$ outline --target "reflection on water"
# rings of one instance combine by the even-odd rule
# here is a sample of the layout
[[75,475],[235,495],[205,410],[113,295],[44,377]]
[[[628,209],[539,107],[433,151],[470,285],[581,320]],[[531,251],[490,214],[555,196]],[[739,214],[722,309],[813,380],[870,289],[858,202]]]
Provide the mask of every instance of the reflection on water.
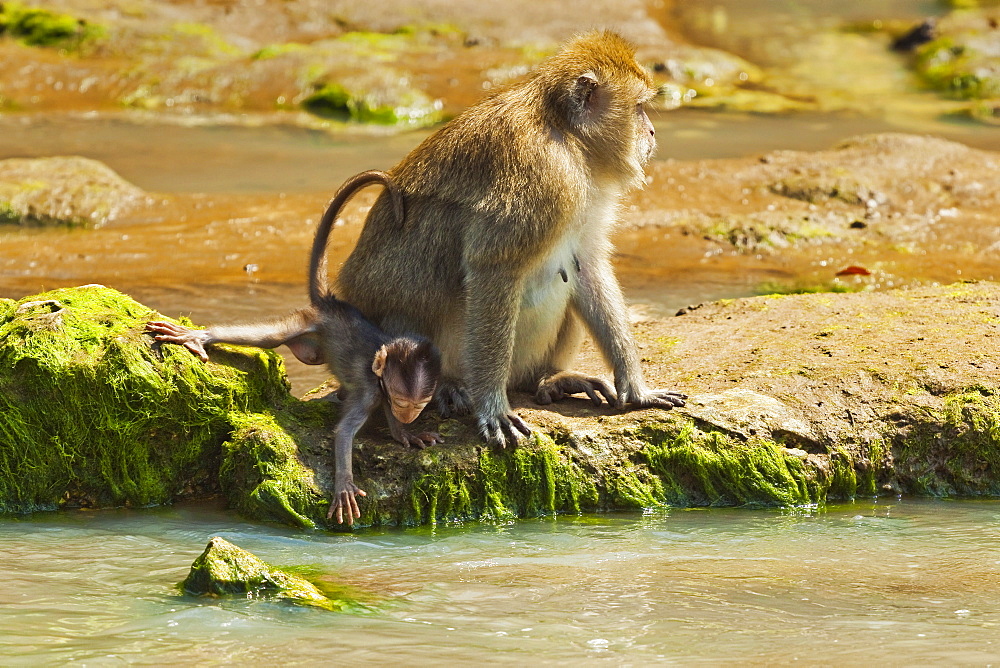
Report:
[[[951,502],[903,500],[835,506],[824,511],[676,510],[640,515],[590,515],[491,525],[444,526],[429,530],[367,532],[356,535],[307,534],[240,523],[225,513],[200,505],[155,510],[68,513],[0,523],[0,558],[6,577],[0,612],[0,655],[29,663],[188,662],[272,661],[429,663],[446,661],[535,662],[607,659],[616,662],[745,661],[831,663],[988,663],[1000,657],[1000,505],[993,501]],[[364,614],[335,614],[257,601],[196,599],[178,596],[173,588],[212,535],[221,535],[275,564],[310,564],[389,601]]]

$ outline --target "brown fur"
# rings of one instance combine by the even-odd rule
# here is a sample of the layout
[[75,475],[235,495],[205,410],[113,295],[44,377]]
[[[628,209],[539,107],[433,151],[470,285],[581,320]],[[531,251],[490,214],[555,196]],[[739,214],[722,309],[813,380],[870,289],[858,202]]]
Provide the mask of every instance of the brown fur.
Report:
[[[370,213],[358,243],[339,275],[340,292],[388,332],[417,331],[434,340],[442,350],[445,382],[439,391],[438,406],[444,415],[461,411],[473,403],[484,437],[502,444],[529,430],[510,410],[505,391],[508,384],[532,389],[543,403],[577,390],[619,404],[673,406],[681,402],[675,393],[650,391],[643,382],[621,291],[611,269],[609,235],[621,194],[643,183],[643,168],[655,145],[650,124],[641,106],[656,94],[648,74],[635,62],[633,49],[619,35],[605,32],[580,36],[523,81],[493,93],[423,142],[389,172],[405,201],[407,222],[400,232],[383,194]],[[582,325],[590,331],[615,371],[615,391],[599,380],[564,372],[576,349]]]

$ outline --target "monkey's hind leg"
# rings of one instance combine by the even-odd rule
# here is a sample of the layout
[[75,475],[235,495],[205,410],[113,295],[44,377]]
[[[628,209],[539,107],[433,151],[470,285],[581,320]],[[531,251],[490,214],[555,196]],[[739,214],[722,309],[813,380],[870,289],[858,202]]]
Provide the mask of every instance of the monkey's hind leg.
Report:
[[556,340],[541,369],[526,376],[535,381],[520,384],[523,389],[534,394],[534,401],[541,405],[547,405],[573,394],[586,394],[595,406],[599,406],[606,401],[609,405],[616,405],[616,394],[610,385],[602,379],[564,370],[568,366],[572,363],[585,332],[580,320],[571,310],[567,310]]
[[473,402],[463,382],[453,378],[442,378],[435,393],[435,401],[438,411],[442,418],[447,419],[453,416],[469,415],[473,410]]

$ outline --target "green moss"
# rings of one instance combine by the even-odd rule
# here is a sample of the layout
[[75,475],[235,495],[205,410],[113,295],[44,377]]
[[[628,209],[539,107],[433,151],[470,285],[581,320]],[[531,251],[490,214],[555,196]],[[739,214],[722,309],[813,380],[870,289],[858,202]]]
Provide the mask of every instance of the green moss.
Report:
[[827,491],[827,498],[839,500],[853,500],[858,492],[858,479],[852,456],[845,448],[835,447],[830,455],[831,473],[829,487]]
[[0,6],[0,36],[7,35],[19,40],[28,46],[51,47],[78,46],[86,40],[97,38],[105,33],[103,28],[72,16],[34,7],[28,7],[16,2],[2,2]]
[[255,60],[266,60],[280,57],[288,54],[305,53],[309,51],[310,47],[304,44],[291,42],[293,43],[274,44],[266,46],[252,54],[251,58]]
[[220,480],[223,489],[232,506],[245,516],[257,519],[274,520],[302,528],[315,529],[313,518],[324,517],[328,503],[317,490],[312,470],[305,466],[300,459],[295,435],[301,435],[310,425],[315,428],[322,419],[315,414],[319,408],[325,413],[328,406],[290,401],[280,410],[270,413],[248,413],[233,415],[232,422],[235,428],[229,439],[223,446]]
[[410,486],[409,505],[399,523],[404,524],[434,523],[438,521],[472,519],[491,521],[503,521],[519,517],[534,517],[560,512],[576,512],[597,507],[597,488],[579,465],[567,457],[564,451],[550,438],[536,433],[530,440],[516,448],[501,450],[481,449],[474,467],[460,467],[458,458],[450,457],[448,452],[427,452],[425,467],[433,470],[420,475]]
[[744,442],[715,431],[704,432],[687,423],[678,431],[663,428],[659,425],[649,425],[643,431],[643,437],[648,443],[643,452],[650,470],[661,478],[664,492],[663,501],[673,505],[690,506],[717,505],[789,506],[824,502],[830,482],[819,478],[815,470],[804,465],[801,459],[788,453],[778,444],[762,439],[753,439]]
[[204,552],[194,561],[187,577],[180,586],[185,593],[198,596],[239,596],[252,599],[277,600],[334,611],[344,610],[349,605],[347,601],[328,597],[314,584],[300,575],[272,567],[251,553],[219,537],[214,537],[209,542]]
[[363,97],[357,97],[348,92],[345,88],[337,84],[327,84],[305,99],[302,104],[307,111],[316,115],[345,121],[350,120],[363,123],[373,123],[390,125],[398,123],[399,119],[393,107],[385,105],[374,105]]
[[416,126],[436,123],[442,118],[439,104],[432,102],[418,91],[406,91],[395,104],[384,104],[374,101],[374,97],[361,93],[350,91],[340,84],[329,83],[319,86],[315,92],[304,99],[301,104],[304,109],[316,115],[334,120],[387,125],[403,124]]
[[952,35],[942,36],[920,47],[917,51],[914,66],[918,74],[932,86],[960,99],[986,99],[1000,96],[1000,57],[980,51],[974,45],[977,38],[975,33],[957,31]]
[[805,284],[801,283],[789,284],[771,281],[767,281],[757,285],[756,294],[763,296],[782,296],[804,294],[839,293],[851,293],[860,291],[862,286],[855,286],[838,283],[816,284]]
[[221,353],[227,364],[205,364],[178,346],[151,347],[151,338],[143,332],[145,322],[158,314],[122,294],[99,285],[57,290],[21,300],[4,309],[0,337],[0,511],[20,512],[54,508],[67,503],[91,506],[162,504],[186,492],[215,490],[220,444],[231,433],[234,414],[258,411],[288,392],[281,358],[273,352],[253,351]]
[[241,55],[243,52],[224,38],[214,27],[205,24],[184,22],[180,22],[173,25],[173,33],[182,37],[190,38],[200,42],[202,48],[201,55],[213,57],[229,57]]
[[967,495],[1000,495],[1000,398],[991,389],[983,388],[953,393],[945,397],[943,409],[914,418],[914,425],[896,445],[896,467],[908,492],[940,496]]

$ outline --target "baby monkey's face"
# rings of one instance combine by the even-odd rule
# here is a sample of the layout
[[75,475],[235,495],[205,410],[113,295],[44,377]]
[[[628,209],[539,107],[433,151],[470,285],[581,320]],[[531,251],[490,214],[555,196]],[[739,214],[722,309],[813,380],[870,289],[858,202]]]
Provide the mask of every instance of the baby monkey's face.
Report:
[[394,393],[391,388],[387,388],[388,391],[391,410],[394,416],[400,423],[407,424],[412,423],[417,418],[433,397],[433,393],[427,396],[415,397],[408,396],[404,393]]

